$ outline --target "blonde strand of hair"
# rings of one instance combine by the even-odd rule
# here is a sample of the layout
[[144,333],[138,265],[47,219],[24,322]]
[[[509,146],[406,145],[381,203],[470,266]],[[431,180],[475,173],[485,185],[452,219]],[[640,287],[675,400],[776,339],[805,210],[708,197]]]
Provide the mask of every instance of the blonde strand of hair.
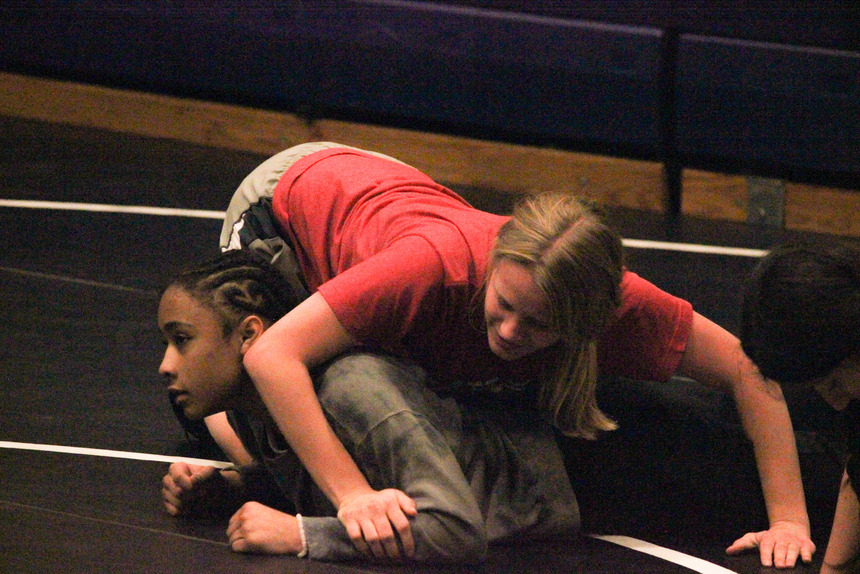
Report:
[[596,341],[590,340],[581,343],[577,352],[567,353],[550,379],[542,385],[538,400],[539,408],[549,415],[550,421],[565,435],[595,440],[599,432],[611,431],[617,428],[617,424],[604,414],[597,405],[596,398],[597,374],[597,348]]

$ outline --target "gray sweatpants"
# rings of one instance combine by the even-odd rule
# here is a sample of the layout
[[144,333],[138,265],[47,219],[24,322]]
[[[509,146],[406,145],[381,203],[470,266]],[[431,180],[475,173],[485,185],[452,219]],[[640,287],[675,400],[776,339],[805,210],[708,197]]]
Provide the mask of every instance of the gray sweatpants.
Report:
[[[450,398],[442,399],[428,389],[427,374],[419,367],[385,356],[367,353],[344,355],[322,368],[315,378],[319,398],[330,424],[375,489],[398,488],[414,499],[420,512],[410,523],[416,542],[416,560],[424,562],[480,562],[485,558],[488,544],[496,542],[523,542],[546,537],[575,535],[579,526],[578,507],[551,428],[536,417],[526,422],[521,417],[507,425],[508,414],[465,405]],[[260,425],[255,431],[256,451],[281,487],[282,493],[304,516],[310,558],[322,560],[347,560],[360,558],[331,506],[311,482],[295,456],[281,440],[273,440],[272,429]]]

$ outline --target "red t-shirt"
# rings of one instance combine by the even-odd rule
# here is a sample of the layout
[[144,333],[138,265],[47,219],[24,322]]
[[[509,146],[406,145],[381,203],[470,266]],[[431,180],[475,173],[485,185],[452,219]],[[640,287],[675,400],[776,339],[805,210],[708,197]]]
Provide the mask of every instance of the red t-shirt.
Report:
[[[483,302],[479,299],[490,250],[500,227],[509,218],[476,210],[455,193],[411,167],[353,150],[336,148],[315,153],[299,160],[281,178],[274,192],[273,213],[294,247],[309,289],[322,295],[346,330],[358,341],[411,358],[430,372],[441,387],[458,383],[520,386],[538,380],[554,348],[511,362],[500,359],[491,352],[483,324]],[[673,374],[686,344],[692,319],[691,304],[669,295],[629,271],[622,281],[623,305],[598,347],[601,372],[662,381]]]

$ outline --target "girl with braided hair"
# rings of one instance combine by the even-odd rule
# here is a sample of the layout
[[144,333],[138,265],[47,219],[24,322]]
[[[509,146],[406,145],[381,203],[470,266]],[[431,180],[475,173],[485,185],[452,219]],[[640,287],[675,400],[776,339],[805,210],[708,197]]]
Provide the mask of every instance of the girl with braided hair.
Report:
[[[182,272],[162,294],[157,320],[167,346],[160,370],[174,403],[190,421],[205,420],[214,437],[236,466],[226,470],[175,462],[163,480],[162,493],[166,510],[172,515],[232,514],[227,533],[234,551],[305,555],[320,560],[351,560],[364,557],[354,546],[334,507],[319,490],[285,440],[243,366],[242,359],[266,329],[300,303],[287,279],[254,250],[235,250]],[[499,531],[523,541],[549,533],[575,533],[577,509],[560,457],[550,459],[538,486],[507,470],[516,466],[510,444],[534,439],[525,433],[503,433],[494,425],[472,417],[452,400],[443,400],[427,390],[427,373],[393,357],[363,350],[339,356],[313,370],[314,389],[327,420],[367,480],[384,495],[392,498],[412,524],[397,541],[399,552],[421,562],[479,563],[485,557],[488,538],[499,538]]]
[[741,337],[743,348],[765,376],[784,385],[804,385],[817,391],[828,404],[841,413],[849,443],[846,469],[843,475],[832,529],[821,572],[825,574],[837,572],[860,572],[860,507],[856,486],[860,480],[860,247],[840,241],[787,242],[774,248],[760,261],[747,281],[743,304]]

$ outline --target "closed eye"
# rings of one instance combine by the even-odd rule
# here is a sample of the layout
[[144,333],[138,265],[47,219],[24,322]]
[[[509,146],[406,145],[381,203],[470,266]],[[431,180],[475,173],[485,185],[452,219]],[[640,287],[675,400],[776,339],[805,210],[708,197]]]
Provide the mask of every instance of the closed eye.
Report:
[[526,324],[535,329],[543,331],[549,331],[552,329],[550,324],[540,320],[531,317],[527,317],[523,320]]

